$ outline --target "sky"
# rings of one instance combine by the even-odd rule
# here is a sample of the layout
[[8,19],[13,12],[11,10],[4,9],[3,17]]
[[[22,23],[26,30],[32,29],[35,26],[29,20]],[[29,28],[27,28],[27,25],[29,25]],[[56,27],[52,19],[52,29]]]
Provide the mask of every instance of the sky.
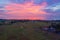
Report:
[[18,20],[23,19],[36,20],[60,20],[59,16],[60,18],[60,0],[0,0],[0,19],[20,19]]

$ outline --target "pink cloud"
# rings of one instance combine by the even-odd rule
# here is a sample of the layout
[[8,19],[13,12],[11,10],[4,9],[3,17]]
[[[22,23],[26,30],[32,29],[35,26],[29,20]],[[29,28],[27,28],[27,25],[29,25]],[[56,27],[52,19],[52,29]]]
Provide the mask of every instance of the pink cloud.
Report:
[[[5,7],[5,8],[7,12],[5,13],[9,15],[10,16],[6,18],[11,19],[29,19],[34,20],[39,19],[43,20],[47,18],[43,16],[41,17],[42,16],[38,17],[37,15],[46,15],[47,13],[46,12],[42,10],[45,6],[46,8],[47,3],[45,2],[41,3],[43,4],[38,5],[34,5],[33,2],[27,2],[23,4],[18,4],[12,3],[6,6]],[[12,16],[12,17],[11,18],[11,16]]]

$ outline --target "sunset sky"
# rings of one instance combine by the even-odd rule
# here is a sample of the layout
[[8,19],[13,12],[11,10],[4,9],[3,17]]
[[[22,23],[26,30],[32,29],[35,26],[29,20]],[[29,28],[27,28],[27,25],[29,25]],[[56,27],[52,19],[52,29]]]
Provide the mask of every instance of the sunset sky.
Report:
[[24,19],[37,20],[60,20],[60,0],[0,0],[0,19]]

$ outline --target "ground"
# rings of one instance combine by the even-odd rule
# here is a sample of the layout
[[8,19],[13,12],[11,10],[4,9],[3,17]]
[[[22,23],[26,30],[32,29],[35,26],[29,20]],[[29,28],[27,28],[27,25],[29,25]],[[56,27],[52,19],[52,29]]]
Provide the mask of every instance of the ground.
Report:
[[21,22],[11,23],[13,24],[9,23],[11,24],[6,24],[0,25],[0,40],[60,40],[60,34],[57,34],[55,33],[42,30],[42,28],[43,28],[50,25],[52,23],[50,22],[35,22],[30,21],[26,22]]

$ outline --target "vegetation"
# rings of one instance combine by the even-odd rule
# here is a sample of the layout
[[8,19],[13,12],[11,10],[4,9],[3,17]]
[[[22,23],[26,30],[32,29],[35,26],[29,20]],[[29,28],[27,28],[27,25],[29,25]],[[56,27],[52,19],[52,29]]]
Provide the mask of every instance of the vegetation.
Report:
[[[52,22],[50,21],[51,22],[47,21],[34,21],[30,20],[32,21],[26,20],[28,21],[24,20],[26,21],[22,20],[4,20],[2,21],[1,19],[0,24],[0,40],[59,40],[60,38],[53,37],[56,36],[56,34],[47,32],[48,31],[43,31],[42,28],[45,28],[43,27],[51,25]],[[58,23],[60,22],[55,22]],[[58,37],[59,36],[57,36],[57,37]]]

